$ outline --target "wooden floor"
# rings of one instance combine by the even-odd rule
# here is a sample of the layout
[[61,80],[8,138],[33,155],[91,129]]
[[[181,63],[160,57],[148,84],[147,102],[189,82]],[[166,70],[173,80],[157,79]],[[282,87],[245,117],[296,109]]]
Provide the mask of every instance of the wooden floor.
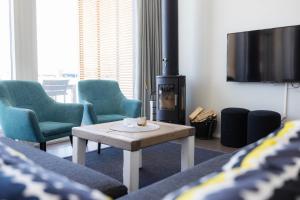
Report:
[[195,142],[195,146],[201,148],[207,149],[209,150],[221,152],[226,153],[230,153],[235,151],[239,149],[238,148],[234,148],[223,146],[220,141],[220,138],[214,138],[211,140],[204,140],[196,139]]
[[[229,153],[234,151],[238,149],[223,146],[220,142],[220,139],[216,138],[212,139],[214,140],[204,140],[196,139],[195,144],[196,147],[219,152],[228,153]],[[67,157],[72,155],[72,148],[69,141],[64,141],[66,142],[62,142],[53,144],[48,144],[47,147],[47,152],[51,154],[55,155],[59,157]],[[88,145],[87,150],[88,152],[97,150],[97,143],[93,142],[89,142]],[[109,146],[105,145],[102,145],[102,148],[106,148]]]

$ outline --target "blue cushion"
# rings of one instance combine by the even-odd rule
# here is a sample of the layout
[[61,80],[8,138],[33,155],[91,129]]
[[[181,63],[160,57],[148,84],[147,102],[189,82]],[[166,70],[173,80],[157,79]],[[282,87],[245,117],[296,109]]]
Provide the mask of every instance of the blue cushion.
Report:
[[70,132],[71,134],[72,127],[76,126],[75,125],[71,123],[67,123],[55,122],[47,121],[45,122],[40,122],[39,124],[41,131],[44,135],[46,137],[47,137],[58,134],[63,133]]
[[251,144],[237,152],[222,169],[222,171],[211,174],[185,186],[165,197],[165,200],[185,199],[194,200],[228,200],[237,199],[241,200],[252,199],[256,200],[261,199],[279,200],[284,199],[297,199],[300,195],[300,145],[300,121],[287,122],[283,128],[271,134],[255,143]]
[[35,164],[23,154],[14,150],[2,143],[0,143],[0,161],[1,165],[0,170],[0,199],[16,199],[20,200],[24,199],[28,200],[32,199],[36,200],[43,199],[80,199],[89,200],[93,199],[106,200],[111,199],[99,191],[92,189],[68,179],[51,171],[49,171]]
[[115,121],[119,121],[124,119],[125,118],[127,117],[122,115],[116,114],[110,114],[108,115],[97,115],[97,119],[98,123],[103,123]]

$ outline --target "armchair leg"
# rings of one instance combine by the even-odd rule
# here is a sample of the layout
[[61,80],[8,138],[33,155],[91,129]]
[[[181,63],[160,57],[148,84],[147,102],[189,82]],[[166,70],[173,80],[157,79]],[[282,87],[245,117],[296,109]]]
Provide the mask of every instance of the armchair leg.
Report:
[[40,150],[47,152],[46,151],[46,142],[42,142],[41,144],[40,142]]
[[72,147],[73,145],[73,136],[71,134],[69,137],[71,145]]
[[101,154],[101,143],[98,143],[98,152],[97,150],[98,154]]

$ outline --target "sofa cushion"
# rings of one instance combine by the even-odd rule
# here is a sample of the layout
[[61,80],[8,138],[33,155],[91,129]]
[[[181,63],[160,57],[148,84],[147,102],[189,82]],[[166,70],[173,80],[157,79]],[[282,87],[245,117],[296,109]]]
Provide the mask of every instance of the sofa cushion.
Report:
[[97,189],[106,194],[114,198],[120,197],[127,194],[127,189],[123,184],[118,181],[103,174],[97,172],[84,166],[78,165],[73,163],[69,161],[52,155],[39,150],[32,147],[19,142],[16,142],[10,139],[6,138],[0,138],[0,142],[4,143],[17,151],[21,152],[29,158],[35,163],[43,167],[44,168],[67,177],[72,180],[87,186],[91,188]]
[[32,161],[22,154],[12,149],[6,145],[0,142],[0,188],[1,186],[0,195],[0,199],[37,199],[35,200],[44,199],[87,199],[85,200],[93,199],[97,199],[101,200],[110,198],[106,196],[97,190],[93,190],[87,187],[70,180],[62,176],[47,170],[33,163]]
[[119,121],[124,119],[125,118],[127,117],[122,115],[116,114],[108,114],[106,115],[97,115],[97,119],[98,123],[103,123],[115,121]]
[[171,193],[165,197],[166,200],[179,199],[201,199],[210,200],[253,199],[257,200],[262,199],[297,199],[300,195],[300,144],[300,121],[287,122],[282,129],[275,133],[271,134],[265,138],[247,148],[242,150],[230,159],[229,163],[223,167],[223,171],[210,175],[183,187],[176,191]]
[[137,191],[120,198],[120,200],[142,199],[153,200],[161,199],[167,194],[175,190],[180,188],[185,185],[195,181],[202,177],[215,171],[221,170],[222,166],[228,161],[232,154],[226,154],[214,158],[202,163],[197,165],[193,168],[183,172],[178,173],[165,179],[158,182],[150,185]]
[[40,122],[39,125],[40,128],[42,133],[43,133],[45,137],[48,137],[62,133],[71,132],[72,129],[75,125],[71,123],[67,123],[57,122],[45,121],[47,122]]

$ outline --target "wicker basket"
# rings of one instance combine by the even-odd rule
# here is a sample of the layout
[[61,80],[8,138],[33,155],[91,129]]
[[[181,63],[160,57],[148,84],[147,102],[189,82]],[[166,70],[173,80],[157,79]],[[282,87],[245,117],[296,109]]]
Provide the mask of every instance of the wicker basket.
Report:
[[190,121],[191,126],[195,127],[195,134],[196,138],[203,139],[204,139],[208,140],[213,138],[213,134],[216,128],[217,124],[217,118],[216,116],[212,116],[210,117],[209,117],[205,120],[201,122],[194,122]]

